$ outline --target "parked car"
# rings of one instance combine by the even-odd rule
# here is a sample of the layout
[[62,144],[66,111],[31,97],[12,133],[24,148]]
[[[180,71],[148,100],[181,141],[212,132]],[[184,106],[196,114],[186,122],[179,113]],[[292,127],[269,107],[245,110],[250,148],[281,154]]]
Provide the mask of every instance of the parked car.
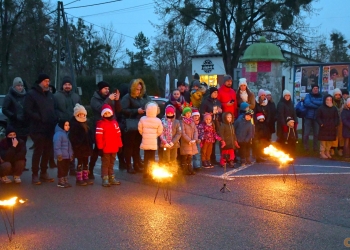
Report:
[[5,95],[0,95],[0,138],[3,138],[5,136],[7,124],[7,118],[2,112],[3,100],[4,102]]
[[169,99],[157,96],[150,96],[151,99],[157,103],[160,109],[160,114],[156,117],[161,118],[163,118],[165,113],[165,104],[168,100]]

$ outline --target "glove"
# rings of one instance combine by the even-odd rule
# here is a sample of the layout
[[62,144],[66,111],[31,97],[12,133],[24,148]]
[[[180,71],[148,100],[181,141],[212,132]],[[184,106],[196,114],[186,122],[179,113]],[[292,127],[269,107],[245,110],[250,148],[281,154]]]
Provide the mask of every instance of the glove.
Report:
[[62,155],[58,155],[57,158],[58,161],[62,161],[63,159]]
[[170,147],[173,147],[175,145],[173,144],[175,143],[171,142],[169,143]]
[[224,148],[226,145],[225,141],[221,141],[221,148]]
[[170,148],[171,147],[170,144],[167,143],[163,146],[166,148]]

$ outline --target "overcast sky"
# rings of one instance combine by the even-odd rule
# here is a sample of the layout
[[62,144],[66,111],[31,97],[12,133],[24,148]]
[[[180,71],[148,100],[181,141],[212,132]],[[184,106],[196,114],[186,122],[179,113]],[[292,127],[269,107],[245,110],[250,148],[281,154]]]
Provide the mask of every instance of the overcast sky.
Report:
[[[69,18],[73,17],[82,17],[87,23],[91,23],[97,26],[106,26],[113,22],[114,30],[119,34],[123,34],[125,38],[125,47],[129,49],[133,50],[134,37],[142,30],[146,37],[151,38],[156,35],[155,30],[149,22],[158,23],[158,16],[154,12],[154,4],[152,0],[124,0],[113,2],[110,0],[82,0],[74,2],[74,0],[64,0],[65,10]],[[318,27],[318,34],[328,35],[334,30],[340,31],[350,42],[350,31],[349,27],[350,11],[350,0],[319,0],[312,5],[317,9],[318,15],[313,15],[310,19],[310,26],[314,27]],[[55,3],[51,1],[53,8],[57,7]],[[86,7],[80,7],[94,4],[96,6]],[[112,2],[105,4],[100,3]],[[73,7],[79,7],[81,8],[71,8]]]

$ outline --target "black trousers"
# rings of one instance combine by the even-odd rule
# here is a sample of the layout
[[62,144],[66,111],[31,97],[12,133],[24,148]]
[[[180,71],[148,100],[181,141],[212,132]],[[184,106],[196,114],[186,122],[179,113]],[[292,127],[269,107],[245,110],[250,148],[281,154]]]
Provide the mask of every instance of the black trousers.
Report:
[[64,159],[60,161],[57,161],[58,174],[58,178],[60,178],[68,176],[68,172],[70,163],[71,162],[70,159]]
[[45,173],[47,172],[48,164],[53,145],[53,136],[49,136],[42,134],[32,134],[31,137],[34,143],[34,147],[32,159],[32,171],[34,175],[38,175],[39,169],[39,165],[40,167],[41,173]]
[[135,166],[135,164],[139,164],[141,162],[140,153],[140,147],[139,149],[142,139],[142,137],[138,131],[128,131],[123,134],[123,139],[122,137],[123,143],[123,149],[125,161],[128,166],[132,165],[131,164],[131,158],[133,158],[133,162]]
[[149,168],[151,163],[154,162],[155,162],[155,156],[156,150],[144,150],[144,169],[145,173],[149,173],[147,172],[151,169]]

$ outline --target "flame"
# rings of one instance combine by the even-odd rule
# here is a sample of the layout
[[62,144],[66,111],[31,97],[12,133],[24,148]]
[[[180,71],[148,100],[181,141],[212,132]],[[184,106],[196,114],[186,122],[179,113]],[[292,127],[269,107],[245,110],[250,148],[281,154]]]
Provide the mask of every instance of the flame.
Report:
[[19,197],[13,197],[8,200],[0,200],[0,206],[14,206],[18,198]]
[[270,145],[268,147],[264,148],[264,154],[266,154],[272,157],[276,160],[280,162],[281,164],[285,164],[290,161],[293,161],[294,159],[289,157],[289,154],[284,153],[284,152],[277,149],[274,146]]
[[173,176],[174,175],[165,169],[165,168],[157,166],[153,166],[152,173],[152,174],[153,179],[159,179],[172,178]]

